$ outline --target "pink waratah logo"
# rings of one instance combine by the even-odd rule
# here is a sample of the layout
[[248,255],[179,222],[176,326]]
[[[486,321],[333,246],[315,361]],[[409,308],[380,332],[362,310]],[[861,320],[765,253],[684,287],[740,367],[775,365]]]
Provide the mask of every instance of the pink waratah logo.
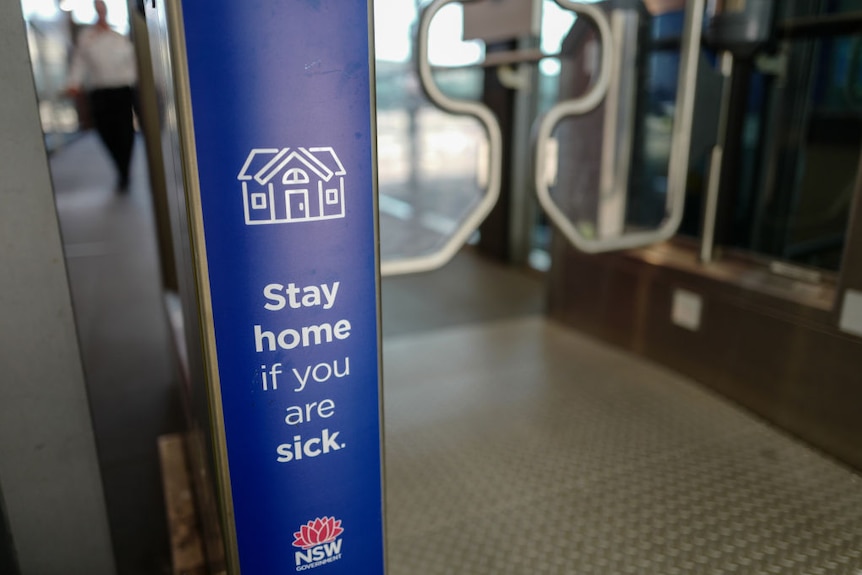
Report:
[[315,519],[302,526],[299,531],[294,533],[295,540],[293,546],[309,549],[316,546],[334,541],[344,530],[341,526],[341,520],[337,520],[333,517],[324,517]]

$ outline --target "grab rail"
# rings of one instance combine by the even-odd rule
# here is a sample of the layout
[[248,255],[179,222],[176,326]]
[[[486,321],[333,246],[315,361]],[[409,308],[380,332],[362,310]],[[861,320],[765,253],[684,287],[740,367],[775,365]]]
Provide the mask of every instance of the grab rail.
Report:
[[381,262],[381,275],[393,275],[429,271],[443,266],[456,254],[491,211],[496,203],[500,193],[503,147],[501,128],[493,112],[486,106],[479,102],[453,99],[444,94],[434,81],[428,54],[428,41],[431,22],[440,9],[446,5],[459,0],[435,0],[424,9],[420,17],[417,39],[418,68],[420,83],[429,100],[439,108],[452,113],[474,116],[482,123],[488,135],[488,177],[487,190],[479,203],[450,236],[439,250],[431,254],[385,261]]
[[538,131],[535,160],[535,184],[538,201],[550,220],[576,249],[589,253],[594,253],[642,247],[668,239],[675,234],[682,220],[684,208],[687,175],[694,114],[694,104],[702,26],[704,14],[704,0],[688,0],[686,7],[675,114],[673,126],[667,190],[670,213],[656,230],[630,233],[614,237],[594,238],[584,236],[556,204],[551,196],[545,170],[552,133],[561,120],[567,117],[582,115],[594,109],[607,92],[611,65],[611,33],[606,16],[598,7],[565,0],[555,0],[559,6],[589,17],[597,24],[602,44],[603,60],[601,73],[592,90],[584,96],[559,103],[552,108],[541,122]]

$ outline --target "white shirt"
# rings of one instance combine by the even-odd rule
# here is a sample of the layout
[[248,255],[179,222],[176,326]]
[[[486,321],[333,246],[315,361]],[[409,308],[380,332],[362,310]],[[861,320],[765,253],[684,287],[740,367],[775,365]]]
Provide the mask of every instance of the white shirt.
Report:
[[69,76],[69,85],[75,87],[85,86],[89,89],[112,88],[135,85],[137,77],[136,62],[133,46],[128,38],[112,30],[106,30],[93,26],[80,33],[73,58]]

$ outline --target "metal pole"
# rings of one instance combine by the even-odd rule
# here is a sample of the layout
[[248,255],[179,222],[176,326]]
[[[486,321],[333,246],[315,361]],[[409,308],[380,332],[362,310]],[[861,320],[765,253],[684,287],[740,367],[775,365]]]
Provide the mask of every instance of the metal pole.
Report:
[[715,238],[715,231],[724,151],[727,133],[727,124],[729,116],[731,100],[731,89],[734,58],[731,52],[724,50],[721,54],[720,69],[723,80],[718,128],[717,141],[712,151],[709,168],[709,172],[701,238],[700,258],[703,263],[710,263],[714,260]]

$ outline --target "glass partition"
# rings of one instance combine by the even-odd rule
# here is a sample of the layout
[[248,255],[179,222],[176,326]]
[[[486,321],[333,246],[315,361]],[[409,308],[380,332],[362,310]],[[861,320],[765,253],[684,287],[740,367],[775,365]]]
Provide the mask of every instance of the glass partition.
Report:
[[757,56],[748,71],[748,87],[741,151],[744,160],[736,174],[725,223],[725,244],[789,262],[834,271],[839,270],[862,149],[862,32],[862,2],[797,2],[784,4],[776,17],[774,49]]
[[[685,218],[684,210],[691,163],[706,149],[703,138],[693,129],[696,103],[704,60],[700,47],[703,1],[695,0],[683,9],[680,2],[664,2],[654,13],[641,3],[602,3],[589,10],[571,5],[571,10],[583,10],[588,18],[576,19],[561,44],[558,104],[553,106],[539,125],[536,161],[536,189],[542,207],[562,233],[578,249],[590,253],[642,247],[671,238]],[[670,4],[680,9],[667,10]]]
[[[732,252],[756,261],[782,262],[834,272],[840,269],[862,149],[862,3],[857,1],[827,2],[802,0],[784,3],[751,2],[725,5],[720,29],[708,11],[696,74],[681,76],[694,84],[696,94],[686,170],[685,205],[678,233],[710,246],[700,251],[705,264]],[[605,9],[611,16],[622,14],[630,22],[613,24],[616,67],[608,95],[596,109],[577,117],[563,118],[553,131],[553,144],[543,169],[552,198],[586,239],[603,239],[655,228],[667,214],[672,137],[677,113],[684,7],[692,2],[639,2]],[[594,28],[575,18],[561,45],[558,76],[542,73],[542,103],[582,95],[595,80],[597,55],[601,50]],[[761,19],[746,30],[744,25],[749,12]],[[757,37],[746,36],[753,29]]]
[[[377,88],[378,161],[379,170],[381,254],[383,262],[426,256],[440,248],[481,199],[488,184],[487,163],[488,137],[481,123],[473,117],[453,115],[434,106],[423,93],[418,75],[415,50],[420,11],[426,3],[397,0],[376,0],[375,5],[375,29]],[[429,31],[428,54],[435,82],[447,96],[458,99],[479,100],[482,90],[482,72],[476,65],[484,56],[481,43],[461,41],[462,13],[460,4],[444,6],[434,19]]]

